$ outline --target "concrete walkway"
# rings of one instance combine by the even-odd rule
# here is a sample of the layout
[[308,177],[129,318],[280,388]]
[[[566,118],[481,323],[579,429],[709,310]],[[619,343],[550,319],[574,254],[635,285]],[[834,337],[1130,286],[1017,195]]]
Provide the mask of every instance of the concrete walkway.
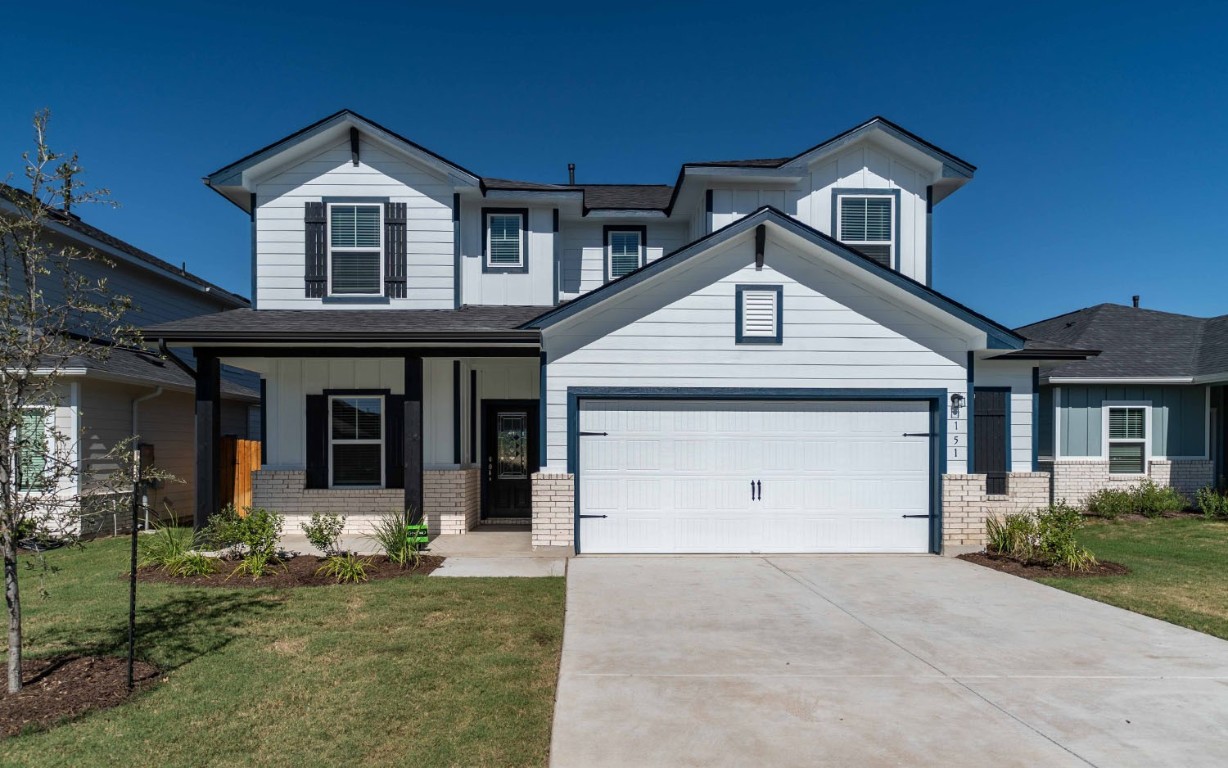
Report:
[[796,556],[792,557],[581,557],[570,561],[562,667],[555,712],[552,766],[698,766],[729,765],[816,766],[1228,766],[1228,642],[963,562],[931,556]]
[[566,575],[569,548],[532,548],[530,530],[485,530],[480,528],[462,535],[442,535],[432,539],[428,547],[428,553],[445,557],[444,564],[430,575],[439,577],[533,577]]

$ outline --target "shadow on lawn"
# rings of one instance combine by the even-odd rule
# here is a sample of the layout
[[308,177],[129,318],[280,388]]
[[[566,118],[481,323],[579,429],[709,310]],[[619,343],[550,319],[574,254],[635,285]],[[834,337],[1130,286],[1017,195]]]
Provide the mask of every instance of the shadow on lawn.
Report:
[[[233,592],[212,589],[177,591],[173,595],[163,596],[155,603],[141,603],[139,592],[136,628],[136,657],[154,664],[163,672],[174,670],[202,656],[223,649],[238,637],[242,626],[253,620],[276,613],[283,607],[283,600],[277,596],[237,590]],[[119,655],[127,652],[127,615],[125,603],[123,612],[98,623],[52,629],[39,636],[39,644],[57,647],[57,656]]]

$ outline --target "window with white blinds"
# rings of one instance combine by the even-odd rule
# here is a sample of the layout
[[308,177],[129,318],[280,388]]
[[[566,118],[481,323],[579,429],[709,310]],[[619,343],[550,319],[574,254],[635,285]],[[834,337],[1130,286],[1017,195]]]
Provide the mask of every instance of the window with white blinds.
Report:
[[642,263],[642,240],[640,231],[611,231],[607,233],[608,243],[608,270],[609,280],[621,277],[637,269]]
[[36,490],[47,490],[49,481],[46,464],[49,451],[49,432],[48,427],[49,411],[41,408],[27,408],[21,412],[21,418],[16,431],[15,460],[19,490],[27,491]]
[[493,213],[487,215],[487,265],[494,267],[523,267],[523,253],[522,244],[523,220],[520,213]]
[[836,237],[840,242],[851,246],[885,266],[892,266],[895,236],[894,229],[894,212],[895,198],[891,196],[863,196],[843,195],[838,198],[838,232]]
[[738,301],[738,315],[737,341],[741,343],[778,343],[783,339],[781,326],[782,318],[782,290],[780,286],[739,286],[737,291]]
[[1109,406],[1107,410],[1108,450],[1109,470],[1111,474],[1141,474],[1145,472],[1146,466],[1147,426],[1147,409],[1143,406]]
[[384,428],[383,413],[383,398],[379,396],[332,396],[330,400],[330,473],[332,486],[380,487],[383,483],[384,462],[383,457]]
[[329,204],[328,226],[330,295],[378,295],[382,293],[383,239],[382,204],[347,204]]

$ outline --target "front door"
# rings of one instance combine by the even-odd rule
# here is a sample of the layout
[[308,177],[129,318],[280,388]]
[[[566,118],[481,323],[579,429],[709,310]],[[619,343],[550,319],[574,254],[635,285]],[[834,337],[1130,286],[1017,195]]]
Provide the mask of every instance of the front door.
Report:
[[531,518],[531,474],[539,468],[538,441],[538,402],[530,400],[483,401],[483,495],[483,518]]

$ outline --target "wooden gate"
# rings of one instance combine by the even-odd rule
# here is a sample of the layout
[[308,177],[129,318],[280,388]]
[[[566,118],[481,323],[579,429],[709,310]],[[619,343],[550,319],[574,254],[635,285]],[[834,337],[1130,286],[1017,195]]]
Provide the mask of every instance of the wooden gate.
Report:
[[221,448],[221,505],[233,504],[240,511],[252,505],[252,473],[261,467],[261,444],[259,440],[240,439],[232,436],[222,437]]

